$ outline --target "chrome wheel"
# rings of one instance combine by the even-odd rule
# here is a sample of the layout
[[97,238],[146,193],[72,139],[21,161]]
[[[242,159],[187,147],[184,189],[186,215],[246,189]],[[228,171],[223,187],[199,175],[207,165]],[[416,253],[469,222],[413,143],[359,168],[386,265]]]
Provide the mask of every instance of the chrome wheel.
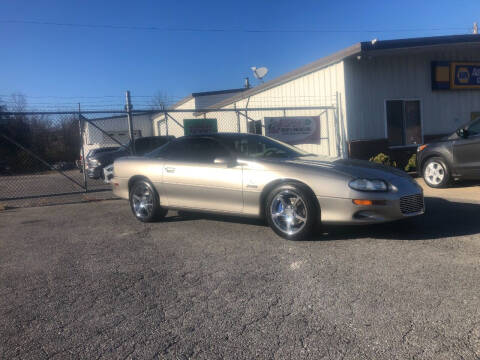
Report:
[[442,164],[438,162],[434,161],[433,161],[429,163],[428,163],[426,167],[425,166],[424,177],[425,181],[432,185],[437,186],[441,183],[442,183],[445,178],[445,170]]
[[133,210],[136,216],[141,219],[148,218],[152,215],[154,208],[154,194],[152,189],[145,183],[141,182],[133,188],[132,201]]
[[307,207],[301,196],[292,190],[282,190],[274,197],[270,207],[270,214],[272,222],[278,230],[288,235],[294,235],[300,232],[306,225],[308,216]]

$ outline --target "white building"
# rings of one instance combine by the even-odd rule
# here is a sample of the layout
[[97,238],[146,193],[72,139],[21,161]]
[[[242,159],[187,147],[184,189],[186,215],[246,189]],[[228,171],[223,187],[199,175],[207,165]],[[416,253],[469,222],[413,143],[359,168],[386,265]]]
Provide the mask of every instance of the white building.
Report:
[[[218,131],[252,131],[247,122],[255,121],[263,123],[262,133],[265,133],[265,117],[279,117],[314,116],[319,117],[320,135],[316,143],[298,145],[308,151],[327,155],[358,158],[367,158],[380,152],[386,152],[396,156],[414,150],[418,144],[452,132],[461,125],[480,113],[480,35],[457,35],[436,37],[364,42],[359,43],[272,80],[244,91],[222,94],[225,98],[210,104],[193,95],[177,105],[174,109],[211,109],[209,113],[190,112],[185,114],[171,113],[173,118],[163,122],[159,117],[155,118],[155,133],[165,135],[167,121],[170,135],[183,136],[182,122],[187,118],[217,118]],[[266,111],[257,108],[288,107],[301,107],[305,106],[335,106],[335,111],[310,110]],[[258,109],[247,112],[215,112],[214,109]]]
[[[122,144],[127,144],[129,140],[128,120],[126,115],[97,118],[90,118],[88,114],[82,116],[86,119],[84,125],[83,141],[85,154],[88,154],[89,151],[96,148],[105,147],[117,147],[120,145],[111,138],[114,138]],[[135,138],[136,137],[154,136],[153,123],[154,113],[137,113],[133,115],[133,125]]]

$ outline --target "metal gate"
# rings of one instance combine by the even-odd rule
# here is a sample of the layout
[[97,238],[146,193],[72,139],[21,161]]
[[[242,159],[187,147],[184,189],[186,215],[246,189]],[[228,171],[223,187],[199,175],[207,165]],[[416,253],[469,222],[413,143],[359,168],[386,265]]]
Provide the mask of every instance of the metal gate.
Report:
[[[39,112],[0,112],[0,202],[21,206],[29,206],[76,200],[94,194],[104,197],[111,196],[110,185],[106,184],[101,177],[92,179],[88,166],[89,155],[102,149],[109,151],[114,148],[127,147],[132,154],[136,150],[127,144],[130,139],[138,137],[171,135],[178,137],[199,132],[227,132],[254,133],[272,136],[272,131],[285,131],[277,125],[282,124],[281,119],[286,119],[283,125],[294,119],[314,118],[318,123],[318,133],[315,141],[298,145],[307,151],[328,156],[339,156],[341,151],[341,140],[342,135],[337,106],[333,104],[324,106],[284,107],[257,107],[210,109],[184,109],[132,111],[132,109],[113,111]],[[276,124],[277,128],[273,129],[271,124]]]

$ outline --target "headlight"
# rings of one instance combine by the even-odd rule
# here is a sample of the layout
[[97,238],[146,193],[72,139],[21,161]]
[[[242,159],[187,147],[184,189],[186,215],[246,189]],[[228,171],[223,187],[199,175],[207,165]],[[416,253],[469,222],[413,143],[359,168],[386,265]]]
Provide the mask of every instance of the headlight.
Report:
[[349,183],[349,187],[355,190],[362,191],[382,191],[384,192],[388,191],[388,185],[385,181],[381,180],[373,179],[374,180],[364,179],[356,179],[354,180],[353,180]]
[[94,167],[100,165],[101,165],[100,162],[96,159],[89,159],[89,161],[88,161],[90,166]]

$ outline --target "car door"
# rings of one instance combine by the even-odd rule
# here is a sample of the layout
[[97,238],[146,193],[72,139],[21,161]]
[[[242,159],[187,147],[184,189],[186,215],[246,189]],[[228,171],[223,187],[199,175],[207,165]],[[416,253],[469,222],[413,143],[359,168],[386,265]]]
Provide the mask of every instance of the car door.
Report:
[[467,127],[468,135],[466,138],[460,138],[456,140],[453,146],[454,163],[458,173],[465,177],[469,177],[480,178],[480,120],[478,120]]
[[163,186],[168,206],[172,207],[236,213],[241,213],[243,209],[242,180],[242,167],[234,163],[225,163],[219,164],[214,162],[215,158],[232,156],[227,149],[215,140],[210,138],[193,137],[176,140],[169,144],[165,157],[163,176]]

